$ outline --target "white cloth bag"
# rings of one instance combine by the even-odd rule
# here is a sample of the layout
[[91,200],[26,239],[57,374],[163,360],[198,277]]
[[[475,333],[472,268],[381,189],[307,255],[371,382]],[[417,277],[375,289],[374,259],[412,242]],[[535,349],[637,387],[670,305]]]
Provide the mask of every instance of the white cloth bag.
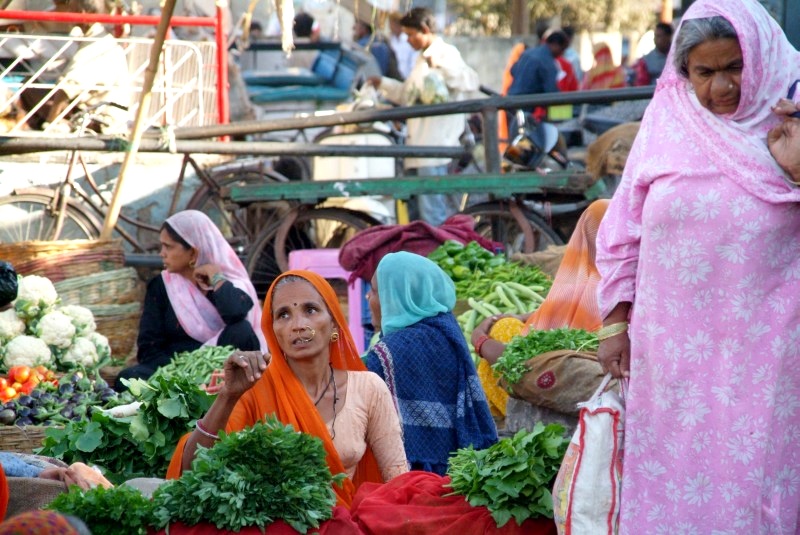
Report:
[[578,423],[554,484],[553,493],[554,517],[559,535],[612,535],[618,533],[619,521],[619,504],[621,484],[623,452],[624,404],[624,384],[620,382],[622,395],[606,390],[612,375],[607,374],[596,391],[588,401],[578,404],[580,410]]

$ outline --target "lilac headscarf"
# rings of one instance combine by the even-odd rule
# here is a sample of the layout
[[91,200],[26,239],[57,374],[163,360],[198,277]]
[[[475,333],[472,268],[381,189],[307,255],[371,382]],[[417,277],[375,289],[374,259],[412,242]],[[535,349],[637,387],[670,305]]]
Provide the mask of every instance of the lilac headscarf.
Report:
[[[741,97],[738,109],[732,114],[716,115],[702,106],[694,95],[689,82],[676,71],[671,50],[653,99],[647,110],[624,171],[647,184],[649,177],[655,178],[676,169],[689,174],[693,168],[702,169],[710,156],[722,172],[755,197],[771,203],[797,202],[800,198],[800,190],[787,185],[784,173],[769,152],[766,143],[767,132],[781,121],[770,109],[781,97],[785,98],[790,85],[800,77],[800,54],[788,41],[783,31],[756,0],[699,0],[691,5],[682,20],[721,16],[728,20],[736,31],[742,51],[744,66],[741,85]],[[682,132],[689,132],[690,140],[683,133],[675,134],[664,126],[672,123],[683,125]]]
[[[225,277],[235,286],[249,295],[254,304],[246,316],[259,340],[262,352],[267,352],[267,346],[261,328],[261,310],[256,292],[241,261],[213,222],[204,213],[194,210],[186,210],[169,217],[166,221],[182,238],[199,252],[197,265],[216,264],[220,266]],[[225,324],[214,306],[196,285],[182,276],[163,270],[162,275],[168,296],[179,322],[188,335],[206,345],[214,345]]]

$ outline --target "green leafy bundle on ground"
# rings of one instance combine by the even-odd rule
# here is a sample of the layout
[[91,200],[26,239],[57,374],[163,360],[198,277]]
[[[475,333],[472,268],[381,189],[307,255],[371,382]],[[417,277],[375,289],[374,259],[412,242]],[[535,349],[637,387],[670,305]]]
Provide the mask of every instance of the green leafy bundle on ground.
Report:
[[343,473],[334,477],[330,474],[322,441],[316,437],[296,431],[271,417],[264,423],[258,423],[251,428],[224,436],[211,448],[198,450],[190,471],[186,471],[180,479],[169,482],[158,489],[153,496],[158,527],[163,528],[173,522],[182,522],[188,525],[210,523],[221,529],[237,531],[246,526],[265,527],[280,518],[302,534],[331,517],[337,499],[331,483],[340,482],[344,477]]
[[50,428],[46,430],[43,446],[37,453],[61,459],[69,464],[77,461],[100,466],[108,480],[116,484],[135,477],[163,477],[174,449],[180,437],[192,429],[194,422],[205,414],[213,402],[214,398],[185,376],[175,376],[170,379],[162,377],[150,381],[134,380],[130,382],[130,392],[134,399],[142,403],[135,415],[124,417],[113,417],[101,411],[93,411],[90,419],[70,422],[63,428]]
[[138,490],[126,485],[122,485],[108,489],[99,486],[86,492],[73,485],[68,492],[59,495],[47,508],[65,514],[74,516],[84,521],[93,535],[115,535],[119,534],[142,535],[147,534],[147,527],[153,524],[153,503]]
[[589,352],[597,351],[598,343],[597,334],[580,329],[561,328],[550,330],[539,330],[531,329],[526,336],[513,338],[511,342],[507,344],[501,356],[492,367],[495,372],[499,373],[509,386],[518,383],[529,370],[526,362],[536,356],[547,352],[561,350],[585,351]]
[[485,450],[475,450],[471,447],[459,450],[450,458],[448,472],[454,494],[463,495],[472,506],[487,506],[499,528],[513,518],[519,526],[528,518],[553,517],[552,497],[550,489],[560,466],[569,441],[563,436],[564,428],[557,424],[544,425],[539,421],[530,432],[523,430],[512,437],[503,439]]

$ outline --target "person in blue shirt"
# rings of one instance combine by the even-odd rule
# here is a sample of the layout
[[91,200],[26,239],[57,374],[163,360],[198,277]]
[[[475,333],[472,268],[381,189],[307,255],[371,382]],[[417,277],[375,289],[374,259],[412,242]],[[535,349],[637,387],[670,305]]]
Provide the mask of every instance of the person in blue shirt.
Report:
[[[564,32],[558,30],[550,33],[539,46],[527,49],[510,69],[513,80],[507,92],[507,96],[558,92],[557,79],[559,70],[555,59],[562,55],[569,45],[569,40]],[[513,116],[509,116],[509,125],[514,125],[513,129],[509,128],[509,132],[514,132],[516,128],[516,122]]]
[[397,59],[394,52],[381,36],[375,35],[373,38],[373,27],[368,23],[363,21],[357,20],[354,25],[353,32],[354,41],[360,46],[371,53],[374,57],[381,71],[381,75],[398,80],[404,80],[398,69]]

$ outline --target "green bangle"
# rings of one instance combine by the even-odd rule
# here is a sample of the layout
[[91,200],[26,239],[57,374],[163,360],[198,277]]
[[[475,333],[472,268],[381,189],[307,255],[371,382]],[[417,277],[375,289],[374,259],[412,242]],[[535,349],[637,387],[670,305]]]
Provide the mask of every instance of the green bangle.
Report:
[[215,288],[218,284],[218,283],[228,280],[222,272],[218,272],[211,277],[210,282],[210,287]]

